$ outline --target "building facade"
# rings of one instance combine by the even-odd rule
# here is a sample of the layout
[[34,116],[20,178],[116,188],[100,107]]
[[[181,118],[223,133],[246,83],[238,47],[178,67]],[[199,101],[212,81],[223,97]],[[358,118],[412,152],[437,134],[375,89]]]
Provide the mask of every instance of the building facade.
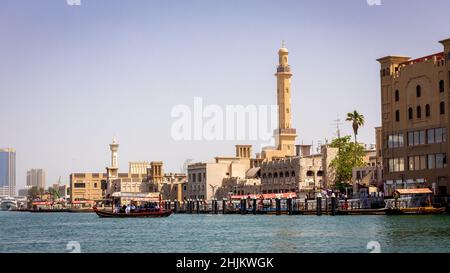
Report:
[[132,174],[147,174],[147,170],[151,167],[151,163],[146,161],[141,161],[139,162],[129,162],[129,173]]
[[380,75],[381,79],[382,145],[381,151],[383,159],[383,175],[388,189],[425,187],[433,188],[435,194],[446,194],[450,193],[449,177],[450,173],[450,167],[447,163],[447,157],[449,153],[448,128],[449,115],[450,69],[450,39],[439,42],[443,45],[443,52],[412,60],[408,57],[390,56],[378,59],[381,66]]
[[46,187],[46,173],[44,169],[32,169],[27,171],[27,176],[26,187],[29,188],[35,187],[45,189]]
[[0,149],[0,196],[16,196],[16,150],[9,148],[4,149]]

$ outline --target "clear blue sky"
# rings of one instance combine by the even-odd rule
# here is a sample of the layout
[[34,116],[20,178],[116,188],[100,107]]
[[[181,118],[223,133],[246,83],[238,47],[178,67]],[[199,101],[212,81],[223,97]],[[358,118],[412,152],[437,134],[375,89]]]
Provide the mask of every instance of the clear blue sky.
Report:
[[[334,133],[333,121],[338,113],[343,118],[347,112],[357,109],[366,116],[366,126],[360,130],[360,140],[374,144],[374,127],[380,125],[379,67],[375,60],[379,57],[396,54],[417,57],[441,51],[439,40],[450,37],[448,22],[449,0],[382,0],[382,6],[369,6],[365,0],[293,1],[236,0],[166,1],[81,0],[81,6],[68,6],[65,0],[32,1],[18,0],[3,0],[0,4],[0,147],[14,147],[17,151],[17,183],[19,189],[25,184],[26,170],[32,168],[46,168],[48,176],[47,184],[54,183],[60,175],[66,184],[70,172],[101,171],[110,163],[108,145],[115,134],[119,142],[119,162],[121,171],[127,171],[128,161],[147,160],[164,160],[166,171],[179,171],[185,159],[207,160],[216,155],[233,155],[235,142],[175,142],[169,133],[173,120],[169,114],[175,104],[192,105],[194,96],[201,96],[206,104],[248,104],[265,105],[275,103],[277,51],[284,38],[290,51],[290,62],[294,75],[292,83],[294,127],[298,130],[299,142],[309,143],[332,138]],[[344,124],[342,132],[351,134],[350,124]]]

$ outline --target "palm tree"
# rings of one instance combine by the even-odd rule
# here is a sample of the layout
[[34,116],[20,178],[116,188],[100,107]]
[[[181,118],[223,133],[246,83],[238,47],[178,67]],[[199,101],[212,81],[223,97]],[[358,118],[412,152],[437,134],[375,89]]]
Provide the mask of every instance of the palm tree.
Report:
[[358,129],[363,126],[364,126],[364,117],[361,113],[360,115],[355,109],[354,111],[347,114],[346,122],[347,121],[348,121],[352,122],[352,126],[354,134],[355,145],[354,158],[354,162],[356,165],[356,159],[357,143],[357,139]]

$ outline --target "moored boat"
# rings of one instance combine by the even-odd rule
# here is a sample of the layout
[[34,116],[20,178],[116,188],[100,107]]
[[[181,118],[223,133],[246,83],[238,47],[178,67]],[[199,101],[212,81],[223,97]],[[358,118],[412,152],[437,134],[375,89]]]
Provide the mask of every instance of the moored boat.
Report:
[[93,209],[98,216],[102,218],[153,218],[166,217],[170,216],[173,212],[172,210],[163,209],[153,210],[148,210],[137,212],[124,213],[120,212],[118,213],[101,210],[94,206]]
[[431,195],[434,193],[428,188],[417,188],[415,189],[397,189],[394,193],[394,200],[389,200],[389,202],[386,202],[386,209],[385,211],[386,215],[416,215],[439,214],[446,214],[446,207],[433,207],[431,203]]

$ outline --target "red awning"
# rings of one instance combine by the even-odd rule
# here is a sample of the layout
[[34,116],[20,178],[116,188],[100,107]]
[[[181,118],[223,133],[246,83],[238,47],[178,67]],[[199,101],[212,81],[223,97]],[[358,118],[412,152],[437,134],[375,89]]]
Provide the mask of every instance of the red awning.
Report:
[[91,200],[86,200],[82,201],[73,201],[72,204],[95,204],[95,201]]
[[281,193],[263,194],[259,194],[241,195],[237,195],[231,196],[231,199],[242,199],[242,198],[246,199],[250,198],[251,199],[274,199],[278,198],[281,199],[296,198],[297,196],[297,194],[293,192],[288,192],[290,193]]

